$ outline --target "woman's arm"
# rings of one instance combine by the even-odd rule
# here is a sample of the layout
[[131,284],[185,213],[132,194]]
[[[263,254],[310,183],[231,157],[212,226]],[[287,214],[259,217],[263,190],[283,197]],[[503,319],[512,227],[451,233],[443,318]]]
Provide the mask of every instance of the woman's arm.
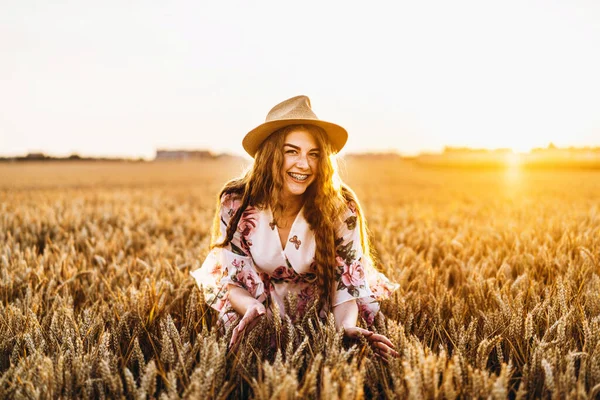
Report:
[[[214,245],[200,268],[192,272],[199,286],[203,289],[206,302],[221,314],[219,323],[226,330],[235,320],[230,318],[233,310],[240,315],[241,321],[233,331],[231,344],[235,345],[241,333],[253,326],[257,317],[266,313],[265,306],[261,303],[266,300],[268,294],[264,291],[264,285],[253,264],[249,248],[243,239],[240,229],[236,229],[231,239],[226,245]],[[241,196],[235,192],[223,192],[216,215],[220,236],[216,243],[223,243],[227,235],[227,231],[231,217],[235,215],[241,205]],[[253,208],[247,207],[242,215],[239,224],[256,225],[257,211]]]
[[336,327],[338,330],[342,328],[349,328],[356,327],[357,320],[358,314],[358,306],[355,299],[347,301],[338,305],[333,308],[333,312],[336,325]]
[[264,307],[263,304],[254,297],[243,288],[230,284],[228,286],[229,296],[229,300],[233,309],[242,316],[244,316],[250,308],[259,305]]

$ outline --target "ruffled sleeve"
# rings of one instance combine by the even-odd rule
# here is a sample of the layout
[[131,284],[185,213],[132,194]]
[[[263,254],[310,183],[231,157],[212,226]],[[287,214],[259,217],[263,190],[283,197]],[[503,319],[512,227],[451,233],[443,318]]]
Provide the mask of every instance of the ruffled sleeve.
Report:
[[[206,303],[219,312],[221,322],[227,327],[237,315],[232,308],[228,298],[228,286],[233,285],[243,288],[251,295],[263,303],[266,298],[263,282],[254,266],[249,249],[250,243],[246,237],[247,231],[256,226],[255,209],[248,207],[244,213],[231,242],[225,247],[216,247],[211,250],[200,268],[190,272],[203,292]],[[228,223],[239,207],[241,203],[239,195],[232,193],[225,193],[221,199],[219,212],[221,236],[218,242],[222,241],[225,237]]]
[[336,230],[336,256],[337,265],[335,275],[336,285],[332,303],[333,307],[345,302],[356,299],[359,309],[359,313],[368,325],[372,324],[379,309],[379,301],[389,297],[393,291],[400,285],[390,282],[386,276],[376,270],[368,257],[364,256],[361,241],[360,229],[355,204],[349,201],[347,210]]

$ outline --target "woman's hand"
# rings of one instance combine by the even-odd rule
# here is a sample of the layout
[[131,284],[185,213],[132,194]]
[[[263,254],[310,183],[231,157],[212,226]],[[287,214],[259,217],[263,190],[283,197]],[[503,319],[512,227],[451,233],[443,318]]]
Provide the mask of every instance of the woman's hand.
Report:
[[251,305],[247,307],[246,311],[238,325],[234,328],[229,346],[231,350],[238,345],[241,338],[246,330],[251,330],[258,321],[259,317],[267,313],[264,305],[260,302],[256,302]]
[[340,304],[334,307],[333,310],[337,330],[343,328],[346,337],[358,339],[362,336],[368,341],[376,356],[386,361],[389,361],[389,356],[397,357],[400,355],[395,351],[395,347],[389,339],[383,335],[377,334],[366,329],[356,327],[358,312],[358,306],[355,299]]
[[377,356],[387,362],[389,359],[390,355],[394,357],[399,357],[399,353],[395,349],[395,347],[389,339],[383,335],[377,334],[369,330],[357,327],[345,327],[344,330],[346,336],[350,338],[358,339],[362,336],[368,341],[376,356]]

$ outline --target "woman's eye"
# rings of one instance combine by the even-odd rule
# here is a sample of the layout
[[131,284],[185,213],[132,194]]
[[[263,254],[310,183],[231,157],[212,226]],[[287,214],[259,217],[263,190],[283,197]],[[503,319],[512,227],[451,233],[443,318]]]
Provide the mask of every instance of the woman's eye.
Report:
[[286,151],[285,150],[285,154],[295,154],[296,152],[295,150],[291,149],[290,149]]
[[319,157],[319,153],[310,153],[309,155],[314,158],[318,158]]

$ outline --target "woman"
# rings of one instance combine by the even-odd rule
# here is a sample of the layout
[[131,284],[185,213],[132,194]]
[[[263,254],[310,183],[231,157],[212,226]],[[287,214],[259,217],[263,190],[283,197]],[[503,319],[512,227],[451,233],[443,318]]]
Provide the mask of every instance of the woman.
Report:
[[[242,333],[252,328],[258,317],[267,313],[269,307],[294,317],[301,316],[314,299],[322,299],[321,315],[332,309],[338,330],[343,328],[346,336],[353,338],[365,337],[378,355],[386,359],[397,354],[392,343],[384,336],[356,326],[359,314],[370,327],[379,308],[378,299],[387,297],[397,287],[372,267],[365,224],[357,199],[351,190],[342,184],[336,174],[333,155],[343,147],[347,139],[347,133],[342,127],[318,119],[311,109],[308,97],[298,96],[280,103],[270,111],[265,122],[247,134],[243,141],[244,148],[255,160],[252,169],[241,178],[230,182],[221,191],[210,253],[201,268],[191,273],[204,291],[206,301],[220,313],[220,323],[226,328],[240,320],[232,334],[231,346],[236,345]],[[297,296],[297,310],[286,310],[284,298],[291,294]]]

